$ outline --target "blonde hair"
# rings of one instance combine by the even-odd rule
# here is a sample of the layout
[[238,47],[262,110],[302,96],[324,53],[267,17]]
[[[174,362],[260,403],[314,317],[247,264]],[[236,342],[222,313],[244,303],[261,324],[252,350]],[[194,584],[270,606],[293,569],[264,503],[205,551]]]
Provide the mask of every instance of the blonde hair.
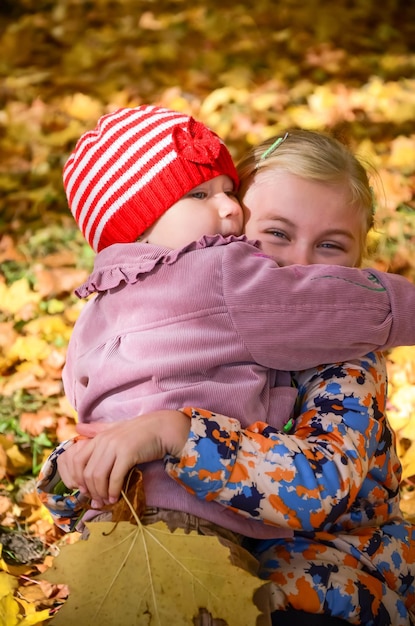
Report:
[[251,150],[238,162],[237,167],[240,178],[240,188],[239,195],[241,199],[253,180],[256,173],[264,171],[282,170],[302,178],[328,184],[346,184],[350,190],[351,206],[362,212],[361,257],[367,253],[367,236],[370,230],[374,225],[374,199],[367,172],[364,166],[352,152],[342,143],[333,137],[321,132],[293,129],[279,137],[275,136],[262,142]]

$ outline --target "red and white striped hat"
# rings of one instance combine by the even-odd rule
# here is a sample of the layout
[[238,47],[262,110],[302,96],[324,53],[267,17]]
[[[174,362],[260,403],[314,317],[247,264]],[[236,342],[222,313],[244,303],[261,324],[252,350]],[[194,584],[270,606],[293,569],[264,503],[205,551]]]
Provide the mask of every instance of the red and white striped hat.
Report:
[[111,244],[134,242],[166,211],[193,188],[219,175],[228,175],[234,182],[236,191],[239,181],[231,155],[219,137],[204,125],[185,114],[155,106],[144,105],[136,108],[125,108],[101,117],[95,129],[82,135],[64,167],[63,180],[70,209],[82,232],[93,249],[98,252]]

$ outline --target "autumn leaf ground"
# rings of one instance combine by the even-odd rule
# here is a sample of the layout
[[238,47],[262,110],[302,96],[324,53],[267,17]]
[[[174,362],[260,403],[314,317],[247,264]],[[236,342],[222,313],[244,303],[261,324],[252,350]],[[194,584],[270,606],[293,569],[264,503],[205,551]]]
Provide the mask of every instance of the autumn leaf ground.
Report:
[[[22,616],[31,614],[32,623],[45,619],[42,610],[58,605],[66,589],[34,583],[31,575],[46,568],[64,538],[54,527],[33,492],[33,480],[45,455],[58,442],[73,434],[75,416],[62,394],[61,375],[67,342],[81,307],[72,290],[85,279],[93,258],[69,215],[61,182],[62,166],[80,133],[94,125],[98,116],[117,107],[156,102],[194,114],[223,136],[236,158],[255,142],[292,126],[330,131],[350,145],[370,166],[377,199],[377,228],[371,239],[371,264],[415,279],[415,3],[395,0],[385,0],[381,9],[366,0],[308,1],[207,2],[130,0],[3,0],[0,7],[0,438],[0,541],[3,547],[0,574],[7,574],[9,586],[0,578],[0,600],[18,611],[15,624],[24,624]],[[397,434],[397,444],[403,465],[402,506],[406,516],[415,520],[415,351],[404,347],[388,354],[389,388],[389,416]]]

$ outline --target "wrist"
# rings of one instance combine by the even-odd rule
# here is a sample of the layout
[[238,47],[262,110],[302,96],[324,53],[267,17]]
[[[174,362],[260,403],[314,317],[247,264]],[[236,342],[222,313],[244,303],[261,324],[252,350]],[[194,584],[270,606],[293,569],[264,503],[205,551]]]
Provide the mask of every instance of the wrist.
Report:
[[160,412],[160,430],[159,432],[163,449],[165,454],[169,454],[176,457],[180,457],[183,449],[188,439],[190,431],[191,421],[188,416],[180,411],[172,410],[165,410]]

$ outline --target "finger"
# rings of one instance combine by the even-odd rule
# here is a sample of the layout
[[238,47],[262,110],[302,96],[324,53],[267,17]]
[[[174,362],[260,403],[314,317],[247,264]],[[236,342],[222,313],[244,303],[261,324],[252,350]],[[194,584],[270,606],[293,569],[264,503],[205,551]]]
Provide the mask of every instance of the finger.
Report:
[[117,458],[115,462],[111,472],[109,476],[108,489],[108,503],[114,503],[119,500],[124,483],[126,477],[131,467],[126,465],[124,460]]
[[102,454],[102,448],[98,445],[94,450],[83,470],[83,480],[92,499],[98,502],[105,503],[109,503],[109,478],[111,474],[114,462],[114,456],[109,449],[106,454]]
[[92,424],[80,423],[76,425],[76,431],[81,435],[88,437],[93,437],[102,432],[113,426],[113,424],[103,423],[94,423]]
[[87,444],[92,440],[84,439],[75,443],[62,454],[58,457],[58,466],[59,472],[64,483],[69,488],[79,488],[82,493],[89,496],[83,477],[84,468],[90,457],[90,446]]

